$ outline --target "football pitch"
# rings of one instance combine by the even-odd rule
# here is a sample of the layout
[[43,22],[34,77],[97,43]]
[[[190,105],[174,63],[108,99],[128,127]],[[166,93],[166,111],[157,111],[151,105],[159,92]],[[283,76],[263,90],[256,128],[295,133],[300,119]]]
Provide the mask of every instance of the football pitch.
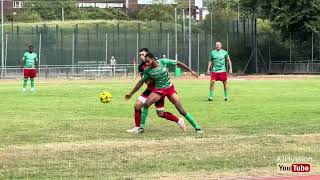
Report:
[[[37,94],[32,95],[28,92],[25,96],[21,96],[22,80],[0,80],[0,179],[16,179],[20,178],[37,179],[53,178],[58,179],[201,179],[212,179],[236,177],[277,176],[302,175],[279,170],[279,163],[291,164],[278,159],[284,157],[299,158],[304,157],[310,159],[311,170],[307,175],[320,173],[320,120],[320,77],[307,77],[283,76],[279,78],[235,78],[230,81],[230,101],[223,101],[223,91],[221,82],[216,84],[215,99],[212,103],[207,101],[209,79],[193,79],[183,78],[174,80],[175,86],[182,103],[187,111],[190,112],[205,132],[202,136],[198,136],[186,120],[187,132],[182,132],[177,124],[157,117],[154,106],[149,109],[149,115],[144,134],[129,134],[125,130],[133,127],[133,105],[145,86],[128,101],[124,101],[124,95],[132,89],[136,82],[131,79],[97,79],[93,80],[77,79],[36,79]],[[107,104],[100,103],[97,96],[101,90],[107,90],[113,94],[111,102]],[[181,116],[166,98],[165,110]]]

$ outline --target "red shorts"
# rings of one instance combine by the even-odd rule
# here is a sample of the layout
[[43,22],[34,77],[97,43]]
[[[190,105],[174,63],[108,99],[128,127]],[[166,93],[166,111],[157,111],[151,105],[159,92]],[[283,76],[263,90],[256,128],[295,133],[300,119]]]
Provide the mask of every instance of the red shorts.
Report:
[[227,73],[225,72],[211,72],[211,80],[220,81],[227,81]]
[[36,76],[36,69],[24,69],[23,73],[24,71],[24,78],[30,78],[28,77],[32,78],[35,78]]
[[165,98],[167,95],[168,97],[171,96],[173,94],[177,93],[176,92],[174,88],[174,87],[173,83],[170,87],[161,89],[156,89],[152,91],[161,95],[161,98]]
[[[145,103],[146,100],[150,94],[151,94],[152,90],[146,89],[140,96],[138,99],[139,100],[144,103]],[[157,110],[164,110],[164,98],[161,98],[159,101],[155,102],[155,106]]]

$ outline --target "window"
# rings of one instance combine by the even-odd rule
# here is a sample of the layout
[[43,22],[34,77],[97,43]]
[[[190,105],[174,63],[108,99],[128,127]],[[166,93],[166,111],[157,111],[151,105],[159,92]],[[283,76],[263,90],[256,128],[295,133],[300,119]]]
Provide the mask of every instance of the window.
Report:
[[23,2],[21,1],[13,1],[13,8],[23,8]]
[[122,3],[108,3],[108,8],[123,8],[124,6],[124,4]]
[[83,8],[88,7],[95,7],[95,3],[78,3],[79,7],[85,7]]
[[106,8],[107,7],[107,3],[96,3],[96,7],[99,8]]

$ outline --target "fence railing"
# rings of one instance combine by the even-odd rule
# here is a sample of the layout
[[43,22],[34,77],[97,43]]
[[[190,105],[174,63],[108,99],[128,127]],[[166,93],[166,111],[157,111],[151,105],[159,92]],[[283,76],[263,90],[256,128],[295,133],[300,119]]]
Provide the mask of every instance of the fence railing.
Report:
[[[131,64],[122,64],[112,65],[108,64],[106,65],[93,64],[89,65],[73,65],[75,66],[69,65],[43,65],[39,67],[37,75],[39,77],[47,78],[66,77],[90,77],[105,76],[116,77],[123,76],[127,77],[130,76],[132,77],[137,76],[137,65]],[[11,78],[22,77],[21,67],[16,66],[7,66],[4,73],[6,78]]]
[[308,60],[304,61],[297,61],[293,62],[287,61],[275,61],[270,63],[269,66],[268,72],[270,73],[281,74],[296,74],[319,73],[320,75],[320,60]]
[[[233,62],[234,72],[255,73],[262,73],[271,72],[275,69],[274,73],[284,73],[288,71],[310,73],[308,72],[319,73],[315,60],[320,59],[320,34],[313,34],[306,36],[306,40],[300,42],[292,39],[286,40],[282,40],[275,34],[241,34],[236,36],[226,33],[219,34],[215,33],[211,35],[207,33],[193,33],[191,40],[192,50],[190,53],[188,44],[189,38],[184,37],[182,33],[179,33],[176,39],[175,34],[169,33],[121,33],[115,34],[93,33],[82,33],[58,31],[55,33],[43,33],[6,34],[4,43],[4,64],[2,64],[1,72],[5,72],[9,66],[19,65],[23,54],[28,45],[33,44],[35,52],[38,54],[41,67],[49,65],[63,65],[64,67],[75,66],[80,67],[81,62],[87,61],[98,64],[101,62],[106,62],[110,63],[110,57],[114,56],[119,64],[130,64],[134,61],[139,63],[138,49],[147,47],[159,58],[165,55],[168,58],[174,59],[178,56],[178,60],[183,62],[199,73],[206,72],[210,52],[214,47],[214,43],[218,41],[222,42],[224,49],[228,51]],[[311,61],[308,66],[302,63],[300,68],[296,65],[287,65],[306,59]],[[278,60],[282,60],[288,62],[286,66],[281,69],[280,65],[276,65]],[[1,77],[5,77],[6,73],[1,73]],[[97,72],[103,73],[102,70]],[[91,73],[94,71],[86,71]]]

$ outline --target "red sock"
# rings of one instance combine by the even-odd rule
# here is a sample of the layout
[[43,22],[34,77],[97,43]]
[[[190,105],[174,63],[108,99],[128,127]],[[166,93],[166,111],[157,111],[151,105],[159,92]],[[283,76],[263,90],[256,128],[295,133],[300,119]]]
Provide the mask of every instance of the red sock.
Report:
[[163,118],[167,119],[168,120],[173,121],[178,123],[179,120],[180,119],[171,113],[169,112],[164,112],[164,114]]
[[140,127],[141,117],[141,110],[135,110],[135,115],[134,113],[135,121],[135,127]]

